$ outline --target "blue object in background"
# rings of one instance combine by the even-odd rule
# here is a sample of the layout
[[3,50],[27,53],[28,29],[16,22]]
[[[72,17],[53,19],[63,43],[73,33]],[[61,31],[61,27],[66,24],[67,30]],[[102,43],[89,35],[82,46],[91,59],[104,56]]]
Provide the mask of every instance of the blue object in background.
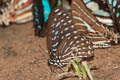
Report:
[[44,13],[44,21],[46,22],[48,19],[49,15],[51,11],[51,6],[50,8],[49,0],[42,0],[42,2]]

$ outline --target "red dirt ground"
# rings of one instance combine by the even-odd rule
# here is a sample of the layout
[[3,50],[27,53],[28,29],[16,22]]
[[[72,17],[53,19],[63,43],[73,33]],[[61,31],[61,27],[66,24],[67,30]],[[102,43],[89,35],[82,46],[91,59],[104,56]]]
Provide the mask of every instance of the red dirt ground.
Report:
[[[0,80],[53,80],[53,78],[51,78],[51,74],[52,74],[48,65],[47,64],[47,60],[49,59],[46,47],[46,38],[39,38],[34,36],[34,31],[32,22],[29,23],[20,25],[13,25],[7,28],[0,28]],[[95,70],[93,70],[92,73],[95,79],[96,80],[120,80],[120,46],[113,46],[113,47],[106,49],[101,49],[95,50],[95,55],[94,60],[90,62],[91,66],[95,66],[99,69]],[[68,79],[63,79],[66,80],[78,80],[76,79],[70,78]]]

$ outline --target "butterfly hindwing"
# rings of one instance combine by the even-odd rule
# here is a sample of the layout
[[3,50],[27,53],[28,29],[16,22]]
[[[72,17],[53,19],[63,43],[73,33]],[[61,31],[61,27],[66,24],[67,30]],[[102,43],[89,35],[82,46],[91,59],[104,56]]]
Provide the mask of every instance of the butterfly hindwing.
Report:
[[[61,60],[60,61],[63,65],[67,64],[70,60],[75,59],[75,56],[78,56],[79,58],[79,60],[81,60],[85,58],[88,58],[93,56],[93,46],[91,42],[85,37],[84,36],[86,35],[82,35],[81,32],[77,31],[79,32],[75,33],[67,38],[66,38],[62,41],[58,47],[58,49],[56,53],[56,54],[60,54],[57,58],[59,59],[57,60]],[[77,52],[75,51],[73,50],[77,50]]]
[[[65,36],[65,32],[67,35],[66,31],[68,31],[70,29],[74,28],[74,26],[70,18],[70,14],[66,12],[63,8],[59,7],[57,9],[56,7],[50,15],[48,22],[48,36],[50,36],[48,39],[49,43],[53,44],[50,46],[54,49],[50,51],[56,52],[57,47],[59,44],[64,38],[63,33]],[[65,25],[71,25],[69,27]]]

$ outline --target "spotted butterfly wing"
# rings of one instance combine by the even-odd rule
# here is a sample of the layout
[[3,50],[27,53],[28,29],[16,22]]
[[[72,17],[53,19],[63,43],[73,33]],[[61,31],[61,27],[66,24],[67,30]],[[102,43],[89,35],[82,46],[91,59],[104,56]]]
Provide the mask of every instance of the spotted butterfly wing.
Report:
[[52,61],[51,64],[55,63],[53,64],[56,66],[57,66],[61,67],[66,65],[70,62],[68,61],[75,60],[76,56],[78,57],[80,61],[85,60],[89,58],[92,58],[93,56],[93,51],[94,51],[92,43],[85,37],[83,37],[85,36],[80,33],[82,32],[78,32],[78,33],[71,35],[67,38],[66,38],[59,44],[58,49],[56,53],[57,54],[58,54],[60,55],[56,57],[55,60],[51,60],[53,59],[49,60]]
[[118,28],[120,33],[120,0],[107,0],[108,6],[112,15],[115,25],[116,23],[117,28],[117,30]]
[[[65,12],[67,11],[65,10],[61,7],[58,7],[54,9],[50,15],[48,21],[48,28],[47,26],[48,30],[48,39],[47,37],[48,41],[48,46],[50,47],[48,47],[50,51],[49,53],[52,53],[52,55],[56,54],[57,48],[60,43],[64,38],[65,36],[69,36],[71,34],[66,32],[68,32],[68,31],[73,29],[74,28],[76,27],[74,26],[72,21],[70,17],[70,14]],[[69,28],[68,26],[69,24]]]
[[[76,47],[78,49],[78,53],[76,53],[79,58],[79,59],[83,59],[85,57],[89,57],[93,56],[93,50],[92,43],[91,43],[86,39],[88,38],[82,37],[86,35],[86,31],[84,30],[78,30],[76,29],[72,20],[72,16],[71,16],[70,12],[66,11],[65,9],[61,7],[58,7],[53,10],[53,11],[50,15],[48,22],[48,37],[47,35],[48,42],[47,40],[48,44],[48,48],[50,55],[49,65],[50,64],[51,64],[55,66],[60,67],[64,66],[72,59],[75,59],[73,58],[71,58],[73,51],[69,56],[69,52],[71,52],[73,47]],[[72,56],[74,57],[76,55]],[[81,51],[80,49],[81,47]]]

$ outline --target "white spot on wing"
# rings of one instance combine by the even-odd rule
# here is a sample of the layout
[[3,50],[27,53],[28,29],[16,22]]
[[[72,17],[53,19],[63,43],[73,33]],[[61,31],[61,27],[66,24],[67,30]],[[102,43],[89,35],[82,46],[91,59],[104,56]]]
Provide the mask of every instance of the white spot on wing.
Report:
[[58,12],[59,10],[60,9],[56,9],[55,12]]

